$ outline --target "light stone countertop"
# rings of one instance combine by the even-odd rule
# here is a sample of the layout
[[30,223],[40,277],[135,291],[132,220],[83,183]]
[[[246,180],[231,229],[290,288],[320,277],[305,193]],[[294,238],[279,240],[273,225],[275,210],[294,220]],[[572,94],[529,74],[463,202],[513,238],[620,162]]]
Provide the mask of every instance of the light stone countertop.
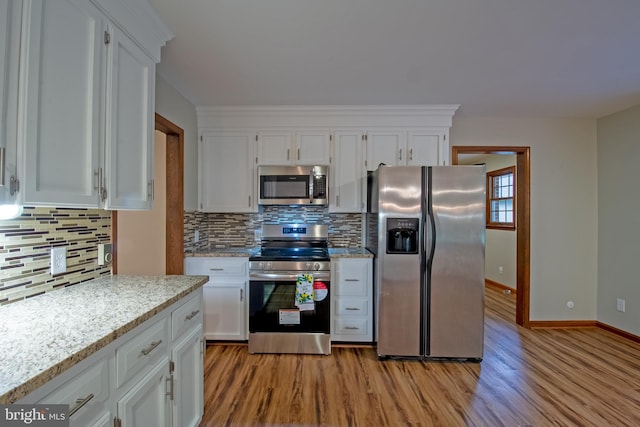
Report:
[[373,258],[374,255],[365,248],[361,247],[356,248],[329,248],[329,254],[331,258]]
[[12,403],[20,399],[161,311],[200,287],[208,280],[208,276],[124,276],[117,275],[103,277],[0,307],[0,404]]

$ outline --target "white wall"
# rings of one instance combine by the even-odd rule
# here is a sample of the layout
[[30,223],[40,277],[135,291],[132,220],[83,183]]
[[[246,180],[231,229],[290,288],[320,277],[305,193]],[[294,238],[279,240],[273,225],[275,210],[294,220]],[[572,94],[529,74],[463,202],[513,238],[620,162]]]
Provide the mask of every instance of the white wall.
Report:
[[161,75],[156,74],[156,95],[155,104],[156,112],[180,127],[184,130],[184,210],[193,211],[197,209],[197,188],[198,182],[197,178],[198,170],[197,171],[198,141],[197,120],[195,107],[164,79]]
[[[598,146],[598,210],[598,320],[604,323],[640,336],[640,276],[638,272],[640,264],[640,105],[598,120],[597,124]],[[623,313],[616,310],[616,298],[625,299],[626,311]]]
[[[450,134],[451,145],[470,146],[531,146],[531,259],[530,320],[596,320],[597,272],[597,193],[596,120],[576,119],[543,119],[473,118],[455,117]],[[570,299],[575,304],[573,309],[567,308],[566,304]]]
[[119,211],[117,219],[117,247],[118,253],[117,274],[126,274],[164,275],[166,271],[166,135],[156,130],[154,136],[155,141],[154,150],[154,192],[152,209],[148,211]]

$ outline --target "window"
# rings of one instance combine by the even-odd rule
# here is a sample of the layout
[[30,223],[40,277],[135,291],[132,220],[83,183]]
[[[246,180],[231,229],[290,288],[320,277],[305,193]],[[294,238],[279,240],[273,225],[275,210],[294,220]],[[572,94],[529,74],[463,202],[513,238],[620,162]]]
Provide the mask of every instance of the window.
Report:
[[487,172],[487,228],[506,229],[515,229],[515,224],[514,220],[515,216],[515,167],[511,166],[503,169]]

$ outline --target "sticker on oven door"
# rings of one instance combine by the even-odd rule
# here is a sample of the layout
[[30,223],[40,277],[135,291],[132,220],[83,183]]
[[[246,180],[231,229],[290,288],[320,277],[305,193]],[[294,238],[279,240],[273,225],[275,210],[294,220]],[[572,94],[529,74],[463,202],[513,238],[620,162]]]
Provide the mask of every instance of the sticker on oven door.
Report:
[[300,325],[300,310],[296,309],[279,309],[279,325]]
[[313,283],[314,297],[314,301],[321,301],[325,299],[328,295],[328,289],[327,285],[323,282],[316,281]]

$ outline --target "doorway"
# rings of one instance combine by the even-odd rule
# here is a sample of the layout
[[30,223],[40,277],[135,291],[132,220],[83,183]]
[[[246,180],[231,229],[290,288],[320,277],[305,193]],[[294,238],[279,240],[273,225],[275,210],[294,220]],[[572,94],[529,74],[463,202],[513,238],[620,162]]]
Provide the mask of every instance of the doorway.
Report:
[[459,155],[486,154],[510,154],[516,156],[516,265],[516,324],[525,327],[529,327],[530,319],[530,147],[469,146],[452,146],[452,165],[459,165]]
[[[165,210],[164,214],[165,222],[165,275],[183,274],[184,268],[184,166],[184,130],[156,112],[155,117],[155,130],[164,134],[166,139],[165,148],[165,182]],[[111,220],[111,240],[113,244],[113,253],[112,270],[113,274],[118,274],[118,212],[113,210]],[[127,215],[123,211],[120,215]]]

